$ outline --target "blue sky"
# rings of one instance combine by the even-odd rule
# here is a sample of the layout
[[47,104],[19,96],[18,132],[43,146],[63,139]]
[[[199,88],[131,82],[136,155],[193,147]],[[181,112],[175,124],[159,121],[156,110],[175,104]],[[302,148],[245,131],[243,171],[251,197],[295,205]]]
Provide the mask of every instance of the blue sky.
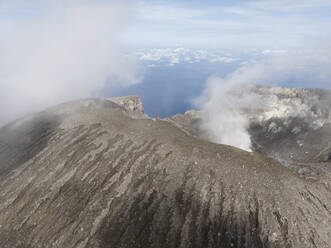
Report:
[[[331,0],[248,0],[244,1],[232,0],[209,0],[157,1],[153,0],[137,1],[128,1],[128,14],[131,18],[121,35],[121,40],[133,47],[174,47],[179,46],[200,48],[235,49],[297,48],[299,46],[304,46],[307,41],[312,41],[326,37],[330,37],[331,23]],[[8,30],[12,22],[22,19],[30,20],[37,19],[45,14],[45,6],[64,5],[65,1],[60,0],[56,1],[50,0],[45,1],[37,0],[28,1],[18,0],[0,0],[0,34]],[[116,2],[113,0],[100,0],[95,2]],[[69,2],[88,2],[87,0]]]
[[180,45],[185,47],[222,48],[291,48],[300,46],[304,41],[317,39],[321,37],[330,35],[331,25],[331,0],[283,0],[221,1],[202,1],[194,0],[192,1],[144,1],[134,4],[135,19],[123,35],[123,39],[132,45],[149,46],[173,46]]

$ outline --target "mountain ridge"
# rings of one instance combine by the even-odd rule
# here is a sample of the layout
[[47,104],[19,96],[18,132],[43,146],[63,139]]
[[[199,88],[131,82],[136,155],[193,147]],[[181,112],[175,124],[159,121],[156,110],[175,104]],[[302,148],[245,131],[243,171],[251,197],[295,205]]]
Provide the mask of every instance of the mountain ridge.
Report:
[[[108,99],[87,99],[63,104],[10,124],[0,130],[0,161],[2,166],[11,164],[4,172],[0,170],[0,197],[0,247],[182,247],[328,247],[331,242],[330,229],[331,217],[330,210],[331,188],[329,183],[331,175],[325,163],[320,164],[325,171],[314,182],[303,178],[277,161],[262,154],[251,153],[229,146],[215,144],[193,135],[165,119],[138,118],[122,105],[113,102]],[[16,152],[12,147],[19,147]],[[15,159],[22,152],[22,157]]]

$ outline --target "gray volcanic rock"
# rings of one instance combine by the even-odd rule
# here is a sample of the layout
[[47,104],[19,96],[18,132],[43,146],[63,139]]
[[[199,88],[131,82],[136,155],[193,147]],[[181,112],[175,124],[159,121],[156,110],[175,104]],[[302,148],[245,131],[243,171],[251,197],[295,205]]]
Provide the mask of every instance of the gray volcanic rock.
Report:
[[264,104],[260,108],[253,111],[242,111],[250,119],[250,125],[249,130],[253,144],[253,150],[262,154],[276,159],[303,177],[313,180],[320,180],[320,174],[331,170],[331,91],[320,89],[295,89],[255,86],[248,89],[249,94],[257,94]]
[[257,94],[264,104],[259,108],[245,113],[250,120],[251,125],[249,130],[253,141],[255,150],[272,157],[274,157],[282,161],[294,161],[299,162],[309,161],[331,144],[331,92],[326,90],[318,89],[294,89],[256,86],[258,87],[249,87],[248,94]]
[[108,98],[107,100],[109,100],[125,108],[126,110],[130,112],[130,116],[133,118],[144,119],[149,118],[144,112],[143,103],[142,105],[141,97],[136,95],[133,96],[117,97]]
[[326,170],[321,180],[312,182],[299,177],[274,159],[228,146],[214,144],[190,134],[182,128],[188,119],[181,118],[182,126],[168,120],[132,118],[126,108],[107,99],[91,99],[63,104],[38,114],[12,123],[0,129],[0,200],[0,248],[29,247],[158,247],[280,247],[309,247],[328,248],[331,243],[331,196],[330,173]]
[[199,126],[200,116],[199,112],[194,110],[189,110],[191,111],[187,111],[184,115],[182,114],[177,114],[173,116],[164,119],[162,119],[171,123],[182,130],[184,132],[190,135],[197,137],[199,136]]
[[[321,166],[320,162],[331,163],[331,91],[320,89],[305,89],[274,87],[260,86],[245,86],[233,89],[228,93],[233,95],[235,99],[242,99],[249,97],[252,103],[250,107],[240,109],[241,114],[247,118],[249,123],[248,130],[253,145],[252,150],[256,152],[275,159],[301,175],[307,176],[313,176],[320,173],[319,169],[315,169]],[[204,136],[204,134],[200,129],[200,113],[196,111],[190,111],[182,115],[177,115],[166,119],[170,121],[175,122],[178,127],[195,136]],[[192,117],[190,113],[194,113]]]

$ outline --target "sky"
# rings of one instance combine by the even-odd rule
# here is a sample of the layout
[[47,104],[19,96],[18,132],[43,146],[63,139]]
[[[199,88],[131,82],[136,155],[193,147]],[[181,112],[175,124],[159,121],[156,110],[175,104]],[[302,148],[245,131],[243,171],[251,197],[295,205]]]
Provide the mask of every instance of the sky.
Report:
[[191,103],[206,90],[210,78],[220,78],[214,82],[226,82],[230,85],[233,78],[245,85],[251,83],[291,87],[309,87],[330,88],[331,76],[331,0],[198,0],[167,1],[147,0],[142,1],[124,0],[0,0],[0,124],[13,119],[64,101],[88,97],[105,97],[134,94],[142,95],[147,114],[154,116],[159,113],[163,117],[183,112],[197,106]]
[[[172,0],[164,1],[151,0],[139,1],[121,1],[127,3],[127,26],[121,30],[120,38],[123,43],[134,47],[175,47],[229,49],[282,49],[297,48],[305,45],[305,43],[330,37],[331,15],[331,0],[325,0],[218,0],[190,0],[176,1]],[[48,0],[44,1],[38,0],[27,1],[19,0],[0,0],[0,35],[5,35],[17,20],[38,20],[48,13],[44,10],[50,6],[69,5],[62,1]],[[117,1],[111,0],[96,0],[100,3],[111,3]],[[78,3],[90,2],[86,0],[80,1],[75,0],[66,2]]]
[[210,0],[176,1],[140,1],[134,7],[136,16],[134,21],[123,35],[123,40],[132,45],[150,47],[179,46],[195,48],[248,49],[263,49],[296,48],[308,40],[322,39],[330,35],[331,17],[331,0],[256,0],[250,1],[226,0],[214,1]]

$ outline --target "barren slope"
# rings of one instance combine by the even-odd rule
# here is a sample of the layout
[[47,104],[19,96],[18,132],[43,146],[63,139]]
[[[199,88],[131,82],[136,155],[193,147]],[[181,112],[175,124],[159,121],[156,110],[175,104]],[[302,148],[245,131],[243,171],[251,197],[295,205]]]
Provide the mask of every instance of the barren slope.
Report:
[[330,173],[326,170],[314,183],[299,177],[275,160],[227,146],[214,144],[195,137],[183,131],[170,121],[131,118],[131,112],[108,100],[86,100],[61,105],[39,114],[10,124],[0,130],[0,247],[6,248],[23,247],[164,247],[299,247],[331,247],[331,196]]

